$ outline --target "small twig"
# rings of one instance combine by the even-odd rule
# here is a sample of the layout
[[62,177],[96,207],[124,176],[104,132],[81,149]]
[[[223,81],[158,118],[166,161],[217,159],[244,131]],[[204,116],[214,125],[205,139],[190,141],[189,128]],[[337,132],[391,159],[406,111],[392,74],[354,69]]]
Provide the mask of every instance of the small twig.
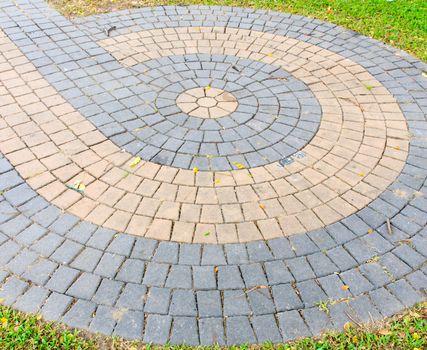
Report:
[[362,328],[362,326],[360,322],[358,321],[346,310],[345,313],[349,319],[353,322],[360,328]]
[[388,217],[386,221],[387,223],[387,227],[389,235],[392,235],[393,234],[391,224],[389,219]]
[[279,80],[288,81],[288,78],[284,77],[269,77],[266,79],[273,80]]
[[351,99],[352,98],[342,97],[338,96],[338,98],[349,102],[356,106],[360,108],[363,113],[364,109],[358,102]]
[[104,28],[104,31],[107,37],[108,36],[109,38],[111,31],[118,29],[116,27],[116,26],[110,26],[112,27]]
[[257,285],[259,286],[255,286],[243,292],[243,294],[239,295],[236,296],[236,298],[243,296],[244,296],[244,295],[259,289],[264,289],[268,288],[267,286],[263,285]]

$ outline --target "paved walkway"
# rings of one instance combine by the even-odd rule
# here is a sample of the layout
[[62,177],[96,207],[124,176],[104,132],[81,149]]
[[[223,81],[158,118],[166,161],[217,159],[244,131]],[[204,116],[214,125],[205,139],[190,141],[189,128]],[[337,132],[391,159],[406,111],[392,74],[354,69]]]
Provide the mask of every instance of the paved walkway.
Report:
[[41,0],[0,2],[0,296],[4,304],[79,328],[156,343],[221,344],[280,342],[343,327],[346,322],[368,322],[392,315],[426,298],[427,216],[427,93],[426,64],[400,51],[331,24],[298,16],[246,9],[214,7],[165,7],[140,9],[71,20],[65,19]]

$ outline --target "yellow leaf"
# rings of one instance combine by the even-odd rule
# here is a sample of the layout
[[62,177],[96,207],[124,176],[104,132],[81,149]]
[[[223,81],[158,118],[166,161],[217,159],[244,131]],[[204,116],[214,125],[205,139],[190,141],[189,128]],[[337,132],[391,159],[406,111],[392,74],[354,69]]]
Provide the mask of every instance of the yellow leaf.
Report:
[[396,150],[400,150],[400,146],[397,145],[397,146],[392,147]]
[[216,265],[214,268],[214,272],[217,273],[218,272],[218,268]]
[[37,315],[36,318],[36,320],[41,320],[42,318],[42,316],[41,315]]
[[346,322],[343,327],[344,330],[346,331],[353,327],[353,324],[350,322]]
[[237,167],[239,169],[244,169],[246,168],[243,164],[236,162],[230,162]]
[[195,172],[196,174],[199,170],[199,168],[195,167],[193,169],[194,174]]
[[259,206],[261,209],[265,209],[265,204],[261,203],[260,202]]
[[85,184],[84,184],[80,181],[79,180],[75,182],[74,185],[75,189],[82,191],[84,191],[86,187]]
[[371,234],[375,231],[371,228],[369,228],[367,232],[369,234]]
[[8,323],[8,322],[7,318],[3,317],[0,319],[0,321],[3,325]]
[[211,87],[212,86],[208,85],[205,87],[205,90],[209,90]]
[[416,340],[420,339],[420,335],[418,333],[414,333],[413,332],[412,337]]
[[268,53],[267,55],[268,57],[272,57],[274,55],[272,53]]
[[341,288],[341,290],[345,291],[349,289],[349,286],[347,285],[342,285]]
[[216,179],[215,182],[216,183],[220,183],[220,179]]
[[364,177],[365,175],[365,173],[361,172],[360,171],[357,175],[361,177]]
[[353,344],[354,343],[357,343],[358,341],[358,339],[355,335],[352,339]]
[[129,165],[132,169],[133,168],[141,162],[141,158],[138,156],[136,157],[135,157]]

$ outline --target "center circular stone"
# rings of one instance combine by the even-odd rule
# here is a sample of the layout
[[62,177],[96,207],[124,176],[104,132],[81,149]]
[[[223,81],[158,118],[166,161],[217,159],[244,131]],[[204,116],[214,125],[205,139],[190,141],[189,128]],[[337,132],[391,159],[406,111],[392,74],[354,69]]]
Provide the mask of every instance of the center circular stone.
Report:
[[185,113],[191,116],[205,119],[209,118],[213,119],[223,117],[230,114],[236,110],[238,106],[237,98],[232,94],[223,90],[206,86],[208,87],[200,87],[187,90],[180,94],[176,100],[177,106]]
[[212,97],[202,97],[204,98],[200,98],[197,102],[199,106],[204,107],[212,107],[216,105],[217,103],[217,101]]

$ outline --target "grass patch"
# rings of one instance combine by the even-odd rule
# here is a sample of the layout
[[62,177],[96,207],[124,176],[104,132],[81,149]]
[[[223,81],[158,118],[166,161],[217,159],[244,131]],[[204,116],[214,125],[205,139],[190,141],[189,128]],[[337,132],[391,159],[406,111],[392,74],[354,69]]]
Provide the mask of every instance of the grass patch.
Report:
[[427,2],[423,0],[159,0],[50,0],[50,3],[66,16],[83,16],[123,9],[147,6],[203,4],[208,5],[220,5],[237,6],[269,9],[312,17],[332,22],[363,34],[380,40],[409,52],[427,62]]
[[[307,338],[291,343],[278,345],[266,344],[259,346],[249,346],[231,347],[232,350],[268,350],[272,349],[291,350],[337,350],[341,349],[368,350],[401,350],[405,349],[418,350],[427,348],[427,303],[421,303],[401,315],[396,316],[388,320],[368,327],[352,324],[346,325],[344,332],[327,334],[319,338]],[[140,342],[129,342],[118,338],[94,336],[85,332],[70,330],[59,324],[44,322],[40,316],[26,315],[5,306],[0,306],[0,349],[26,350],[30,349],[93,350],[180,350],[192,349],[221,350],[218,346],[192,348],[187,346],[155,346],[145,345]]]
[[25,315],[8,307],[0,306],[0,349],[20,349],[24,350],[33,349],[41,350],[60,349],[79,349],[83,350],[96,349],[94,340],[81,337],[78,331],[69,330],[56,324],[44,322],[40,316],[30,315]]

